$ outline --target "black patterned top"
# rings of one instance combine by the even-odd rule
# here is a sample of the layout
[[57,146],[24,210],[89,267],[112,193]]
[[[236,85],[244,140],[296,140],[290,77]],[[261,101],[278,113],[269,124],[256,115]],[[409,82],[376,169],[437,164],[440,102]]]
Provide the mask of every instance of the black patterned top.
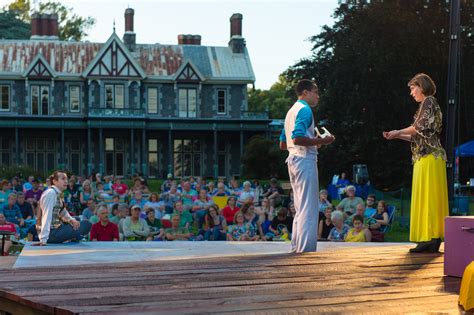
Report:
[[430,96],[421,102],[417,111],[414,117],[414,121],[412,125],[415,129],[417,133],[412,136],[411,151],[412,149],[412,162],[414,163],[424,156],[431,154],[436,158],[440,157],[446,161],[446,153],[441,145],[440,138],[442,127],[442,113],[439,105],[435,97]]

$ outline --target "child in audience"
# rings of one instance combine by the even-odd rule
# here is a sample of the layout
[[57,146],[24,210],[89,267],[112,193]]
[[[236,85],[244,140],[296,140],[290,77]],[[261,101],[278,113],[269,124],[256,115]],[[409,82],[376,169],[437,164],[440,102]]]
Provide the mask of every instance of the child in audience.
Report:
[[368,229],[364,228],[363,217],[358,214],[353,217],[353,225],[354,227],[350,229],[345,237],[345,241],[348,242],[370,242],[371,238],[370,232]]

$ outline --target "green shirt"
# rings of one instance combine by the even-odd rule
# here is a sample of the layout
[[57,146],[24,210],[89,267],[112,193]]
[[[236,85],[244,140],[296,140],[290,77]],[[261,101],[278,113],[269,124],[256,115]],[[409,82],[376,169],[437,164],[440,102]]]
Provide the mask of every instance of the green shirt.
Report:
[[[179,227],[184,228],[188,222],[191,225],[193,222],[193,217],[191,213],[189,211],[185,210],[181,213],[181,216],[180,223]],[[178,214],[176,211],[173,215]]]
[[343,208],[343,211],[346,212],[354,213],[356,212],[356,208],[358,204],[362,204],[364,203],[362,199],[359,197],[353,197],[355,198],[351,200],[348,196],[341,201],[337,207],[338,208]]

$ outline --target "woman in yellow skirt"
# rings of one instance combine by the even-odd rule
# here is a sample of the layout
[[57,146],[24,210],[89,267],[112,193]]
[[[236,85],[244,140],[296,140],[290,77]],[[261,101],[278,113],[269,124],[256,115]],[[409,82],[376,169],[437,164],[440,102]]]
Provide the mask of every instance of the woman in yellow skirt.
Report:
[[399,139],[411,142],[413,169],[410,227],[410,241],[418,243],[415,248],[410,249],[411,253],[428,252],[438,252],[444,233],[444,218],[449,215],[446,170],[446,154],[440,142],[440,136],[442,128],[442,114],[438,103],[434,95],[436,91],[435,83],[428,75],[421,73],[414,76],[408,83],[412,97],[419,103],[419,107],[415,115],[413,124],[405,129],[384,132],[383,136],[388,140]]

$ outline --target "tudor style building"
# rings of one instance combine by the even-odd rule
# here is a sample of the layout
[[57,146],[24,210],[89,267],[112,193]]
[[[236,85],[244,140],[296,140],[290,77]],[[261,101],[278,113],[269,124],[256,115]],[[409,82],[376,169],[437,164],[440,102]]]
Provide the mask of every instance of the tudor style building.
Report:
[[256,81],[242,34],[242,15],[236,13],[230,18],[231,36],[227,47],[202,46],[199,35],[178,35],[178,45],[137,44],[133,26],[134,9],[125,10],[125,33],[122,41],[114,32],[105,43],[59,41],[57,16],[33,14],[32,19],[32,35],[30,40],[0,40],[0,165],[29,165],[39,172],[45,173],[56,168],[65,168],[76,174],[89,174],[94,171],[128,177],[139,172],[150,177],[163,177],[167,172],[179,177],[193,175],[211,177],[236,175],[241,173],[241,159],[245,142],[254,134],[270,135],[268,113],[248,112],[247,85]]

